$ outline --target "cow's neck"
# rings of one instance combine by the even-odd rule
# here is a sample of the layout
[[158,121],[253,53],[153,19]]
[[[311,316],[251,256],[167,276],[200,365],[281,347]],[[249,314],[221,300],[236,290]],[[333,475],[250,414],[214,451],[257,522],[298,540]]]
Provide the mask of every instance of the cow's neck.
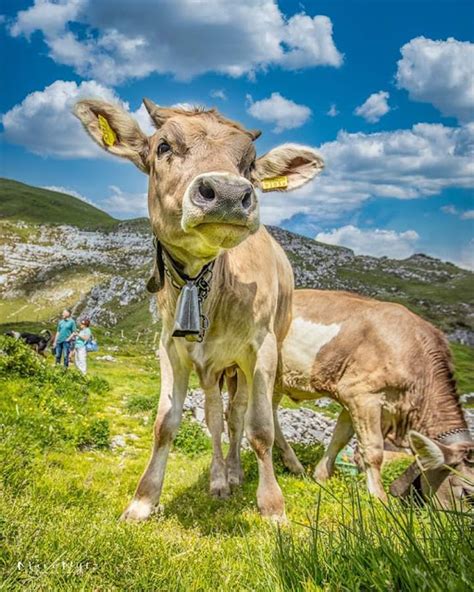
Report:
[[188,251],[178,246],[169,244],[161,241],[161,244],[165,253],[168,258],[169,265],[173,267],[177,274],[181,275],[184,278],[194,278],[198,276],[204,268],[218,257],[220,253],[220,249],[217,249],[213,252],[205,256],[196,256],[190,255]]
[[437,439],[444,434],[451,433],[462,433],[468,431],[467,424],[456,391],[454,382],[449,381],[445,380],[434,381],[433,387],[433,394],[423,397],[423,402],[416,421],[418,425],[413,427],[432,438]]
[[173,337],[183,338],[190,342],[202,341],[209,324],[209,319],[204,313],[204,304],[210,292],[215,259],[207,260],[200,260],[196,267],[197,271],[195,275],[189,275],[189,267],[175,258],[162,243],[156,239],[156,267],[159,271],[160,277],[159,284],[163,289],[165,282],[168,286],[167,294],[171,296],[171,300],[167,298],[167,307],[171,308],[173,317],[172,328],[170,325],[170,331]]

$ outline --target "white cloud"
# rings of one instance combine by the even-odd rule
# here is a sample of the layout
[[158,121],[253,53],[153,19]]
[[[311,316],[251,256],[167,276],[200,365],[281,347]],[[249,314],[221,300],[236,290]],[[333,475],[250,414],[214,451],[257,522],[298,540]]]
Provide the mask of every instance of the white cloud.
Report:
[[366,134],[339,132],[336,140],[323,144],[320,148],[326,167],[321,177],[290,194],[269,194],[262,197],[261,206],[262,217],[265,223],[276,224],[298,213],[310,213],[323,220],[336,220],[343,214],[354,210],[371,197],[382,197],[404,199],[413,199],[437,194],[446,187],[474,188],[474,123],[457,129],[438,124],[417,124],[410,129]]
[[247,112],[255,118],[265,122],[275,124],[273,131],[279,133],[287,129],[293,129],[301,126],[308,120],[311,115],[311,111],[308,106],[298,104],[282,96],[277,92],[273,92],[269,98],[254,102],[251,95],[247,95],[248,106]]
[[10,28],[10,32],[12,36],[25,35],[28,39],[32,33],[40,29],[45,35],[50,36],[62,32],[66,23],[75,20],[84,4],[84,0],[70,0],[55,2],[50,2],[47,0],[36,0],[32,6],[26,10],[18,12],[16,18]]
[[215,90],[211,90],[210,95],[213,98],[219,99],[225,101],[227,100],[227,96],[224,90],[222,89],[213,89]]
[[459,258],[455,263],[459,266],[466,269],[474,270],[474,239],[471,239],[465,246],[461,251]]
[[414,248],[419,236],[415,230],[409,230],[399,233],[393,230],[373,229],[361,229],[352,225],[348,225],[326,232],[320,232],[314,239],[318,241],[334,245],[344,246],[352,249],[356,255],[362,254],[376,256],[389,256],[390,258],[401,259],[408,257],[414,253]]
[[156,130],[153,124],[148,112],[145,107],[143,102],[138,109],[134,112],[132,114],[139,124],[140,127],[143,132],[148,135],[152,135]]
[[443,206],[440,208],[442,212],[448,214],[452,215],[457,216],[462,220],[469,220],[474,219],[474,210],[470,210],[462,211],[458,210],[455,206],[450,204],[450,205]]
[[[128,111],[128,103],[121,101],[114,91],[94,81],[85,81],[79,84],[72,81],[58,80],[43,90],[31,93],[20,103],[1,116],[1,121],[4,127],[3,135],[8,142],[23,146],[33,153],[43,156],[53,156],[63,158],[79,158],[102,157],[111,158],[93,142],[88,138],[79,121],[71,112],[76,101],[82,98],[97,98],[119,104]],[[152,134],[153,130],[149,117],[143,105],[133,114],[145,133]]]
[[362,117],[367,121],[371,123],[377,123],[384,115],[390,111],[390,106],[388,105],[389,93],[385,91],[379,91],[379,92],[371,94],[364,103],[355,109],[355,114]]
[[125,218],[145,216],[148,216],[147,201],[147,196],[146,192],[130,193],[124,192],[117,186],[112,185],[109,187],[111,194],[104,200],[103,204],[106,211],[119,218]]
[[98,2],[91,0],[35,0],[34,5],[18,13],[10,28],[11,35],[29,37],[34,31],[41,31],[48,47],[50,57],[59,63],[71,66],[81,76],[95,79],[107,84],[116,84],[129,79],[145,77],[152,73],[170,73],[180,79],[188,79],[207,72],[217,72],[236,77],[244,75],[254,76],[256,72],[274,65],[291,70],[323,65],[339,67],[344,59],[333,42],[332,22],[328,17],[297,14],[289,18],[282,14],[275,0],[241,0],[235,3],[224,0],[201,0],[198,7],[195,0],[177,0],[164,3],[145,0],[102,0]]
[[329,109],[326,114],[331,117],[336,117],[340,113],[337,109],[336,105],[332,103]]
[[45,189],[56,192],[67,194],[77,198],[91,205],[98,207],[94,202],[87,197],[72,189],[62,186],[56,186],[43,186],[43,189]]
[[459,212],[458,211],[456,207],[452,205],[445,205],[447,206],[443,206],[440,208],[442,212],[447,214],[454,215],[458,215]]
[[446,41],[428,39],[424,37],[418,37],[413,39],[401,48],[402,59],[398,61],[398,67],[396,77],[398,87],[408,90],[411,100],[431,103],[446,116],[454,116],[461,121],[472,121],[474,117],[474,44],[469,42],[462,42],[449,37]]
[[20,103],[1,116],[4,129],[4,136],[7,141],[24,146],[33,153],[46,156],[57,156],[65,158],[76,157],[95,157],[105,153],[90,140],[86,136],[81,124],[72,114],[72,107],[78,99],[86,97],[93,97],[115,102],[119,102],[119,98],[109,89],[93,81],[79,83],[59,80],[42,90],[31,93]]

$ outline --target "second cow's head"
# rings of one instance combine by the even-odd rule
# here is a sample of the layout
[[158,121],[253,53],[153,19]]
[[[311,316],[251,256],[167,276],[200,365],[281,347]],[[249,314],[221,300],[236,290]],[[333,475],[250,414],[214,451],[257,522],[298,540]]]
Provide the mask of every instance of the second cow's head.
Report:
[[190,257],[206,259],[214,258],[221,250],[234,247],[258,229],[260,223],[258,200],[255,188],[261,188],[264,178],[286,177],[275,190],[284,191],[298,188],[318,174],[323,169],[323,161],[316,151],[308,147],[291,144],[282,145],[257,159],[253,142],[261,132],[247,130],[240,125],[223,117],[215,110],[186,110],[178,108],[160,108],[146,98],[144,102],[156,128],[154,135],[147,136],[132,117],[120,107],[98,100],[80,100],[75,107],[75,113],[95,142],[109,153],[131,160],[140,170],[149,175],[148,206],[154,234],[180,260]]

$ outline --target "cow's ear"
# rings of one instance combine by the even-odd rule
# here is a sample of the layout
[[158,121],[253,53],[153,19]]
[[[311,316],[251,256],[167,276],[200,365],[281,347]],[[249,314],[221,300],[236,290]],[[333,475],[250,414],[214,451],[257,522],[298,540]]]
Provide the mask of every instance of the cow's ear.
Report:
[[290,191],[299,187],[311,180],[323,170],[324,164],[322,157],[317,151],[310,147],[294,144],[284,144],[270,151],[257,159],[253,175],[253,182],[264,191]]
[[98,145],[111,154],[130,160],[143,172],[148,173],[149,169],[147,161],[149,145],[147,136],[143,133],[135,119],[120,107],[100,100],[86,99],[77,102],[74,107],[74,114],[79,118],[88,134]]
[[446,462],[445,455],[441,447],[429,438],[413,430],[409,432],[409,439],[410,445],[418,460],[423,470],[431,470],[441,468]]

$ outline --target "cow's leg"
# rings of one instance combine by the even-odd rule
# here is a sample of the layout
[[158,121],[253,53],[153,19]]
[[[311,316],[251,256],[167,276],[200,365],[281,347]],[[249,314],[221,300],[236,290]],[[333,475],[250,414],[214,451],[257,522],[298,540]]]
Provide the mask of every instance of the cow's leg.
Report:
[[387,497],[382,484],[381,475],[381,468],[383,461],[384,441],[381,423],[381,407],[379,395],[366,394],[368,395],[359,395],[351,399],[348,403],[349,410],[358,442],[363,465],[367,476],[367,485],[369,493],[386,502]]
[[222,395],[217,380],[210,385],[203,385],[205,396],[205,413],[207,426],[211,434],[213,446],[213,455],[211,463],[210,478],[210,493],[214,496],[224,498],[230,494],[230,489],[227,477],[226,464],[223,456],[222,445],[222,436],[224,429]]
[[137,489],[131,502],[123,514],[121,519],[138,521],[145,520],[149,517],[160,498],[168,455],[172,442],[181,422],[183,405],[187,390],[190,367],[180,358],[172,340],[167,346],[160,344],[161,387],[160,398],[154,428],[154,442],[151,457],[147,467],[139,482]]
[[273,415],[275,439],[275,444],[279,449],[281,453],[283,462],[286,468],[292,473],[298,475],[304,474],[304,468],[298,459],[295,453],[287,441],[280,426],[278,416],[278,407],[283,395],[278,393],[274,393],[272,404],[273,408]]
[[349,412],[344,408],[339,415],[331,440],[327,449],[315,469],[313,477],[319,483],[323,483],[333,475],[335,463],[337,455],[347,444],[354,433],[354,430]]
[[240,459],[241,443],[243,434],[245,414],[248,402],[248,393],[246,380],[242,371],[238,370],[235,376],[227,380],[227,385],[229,396],[229,401],[227,415],[227,421],[229,437],[229,451],[226,459],[228,480],[230,488],[233,489],[241,485],[244,477]]
[[249,389],[249,401],[245,421],[246,435],[257,457],[259,476],[259,482],[257,490],[257,503],[260,511],[263,516],[278,520],[285,519],[283,495],[275,477],[272,459],[272,449],[274,438],[274,432],[272,406],[272,400],[277,363],[277,347],[275,335],[268,333],[256,354],[254,371],[246,376]]

